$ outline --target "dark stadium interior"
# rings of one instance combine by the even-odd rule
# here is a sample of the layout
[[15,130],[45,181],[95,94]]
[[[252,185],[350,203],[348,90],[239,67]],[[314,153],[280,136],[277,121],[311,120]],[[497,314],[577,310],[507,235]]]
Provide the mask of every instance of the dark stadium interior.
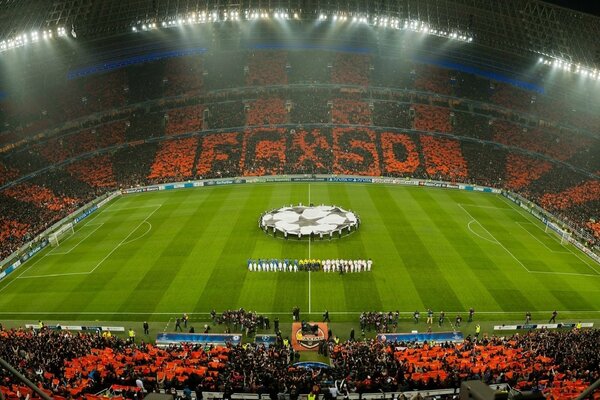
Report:
[[[479,185],[514,192],[558,218],[591,254],[600,255],[600,45],[600,11],[596,2],[492,0],[264,1],[44,1],[0,0],[0,44],[24,32],[53,30],[53,38],[0,50],[0,261],[0,273],[43,239],[40,234],[94,199],[125,188],[217,178],[312,174],[407,178]],[[489,385],[506,383],[517,390],[541,392],[549,399],[573,399],[600,377],[600,329],[533,331],[508,336],[470,337],[459,343],[393,343],[370,340],[328,341],[319,351],[331,360],[330,368],[305,369],[294,365],[295,351],[280,340],[269,348],[257,345],[220,346],[132,344],[125,338],[47,330],[4,329],[0,327],[0,355],[54,399],[102,399],[95,394],[114,385],[128,387],[114,398],[143,398],[136,388],[136,379],[142,379],[147,392],[179,390],[178,396],[188,398],[212,391],[231,399],[231,393],[260,393],[273,399],[295,399],[310,392],[329,399],[357,393],[427,391],[460,387],[461,381],[480,380]],[[428,22],[427,29],[456,30],[463,39],[407,29],[387,29],[376,15]],[[9,400],[38,396],[0,367],[0,392]],[[259,10],[270,18],[223,20],[231,10]],[[258,325],[255,314],[230,316],[240,329]],[[220,20],[186,24],[186,16],[204,13]],[[369,23],[331,21],[336,16],[369,17]],[[554,68],[558,59],[569,66]],[[458,398],[455,392],[438,398]],[[600,399],[598,391],[586,398]]]

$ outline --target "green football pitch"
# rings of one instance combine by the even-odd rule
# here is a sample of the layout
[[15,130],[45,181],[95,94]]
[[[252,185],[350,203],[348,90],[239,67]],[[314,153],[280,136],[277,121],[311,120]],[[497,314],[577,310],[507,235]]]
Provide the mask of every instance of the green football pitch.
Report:
[[[0,284],[0,319],[5,320],[142,321],[166,321],[185,312],[200,319],[214,309],[218,312],[239,307],[271,315],[288,315],[295,305],[316,320],[326,308],[337,321],[357,321],[360,311],[402,311],[407,319],[414,310],[445,310],[450,318],[474,306],[480,318],[492,320],[521,320],[527,310],[547,317],[556,308],[562,317],[597,319],[600,314],[600,266],[570,245],[562,245],[557,234],[545,232],[543,224],[499,195],[429,188],[337,183],[278,183],[272,184],[238,185],[125,195],[78,224],[74,234],[63,239],[58,247],[49,248],[26,263]],[[345,238],[330,240],[285,240],[269,236],[260,230],[257,222],[262,212],[285,205],[309,202],[340,205],[357,213],[363,222],[358,230]],[[373,270],[369,273],[344,274],[317,272],[248,272],[248,258],[302,259],[315,258],[373,259]]]

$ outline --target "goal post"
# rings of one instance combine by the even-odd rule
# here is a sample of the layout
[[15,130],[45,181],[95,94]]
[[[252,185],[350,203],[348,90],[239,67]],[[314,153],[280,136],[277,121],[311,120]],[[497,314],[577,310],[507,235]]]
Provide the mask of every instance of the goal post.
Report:
[[553,232],[560,237],[560,243],[563,245],[569,243],[571,240],[572,233],[565,230],[560,227],[556,224],[550,221],[547,221],[545,225],[545,232]]
[[49,243],[52,247],[57,247],[65,236],[74,234],[74,230],[73,223],[71,222],[61,226],[59,229],[49,235],[48,239]]

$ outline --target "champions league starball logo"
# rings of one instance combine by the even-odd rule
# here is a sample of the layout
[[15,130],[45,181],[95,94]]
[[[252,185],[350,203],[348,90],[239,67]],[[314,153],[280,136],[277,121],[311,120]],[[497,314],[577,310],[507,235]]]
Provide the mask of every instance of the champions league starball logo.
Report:
[[305,206],[299,205],[295,206],[284,207],[266,212],[260,217],[260,227],[267,232],[280,233],[286,236],[288,235],[300,237],[315,235],[329,236],[335,234],[341,235],[350,233],[357,228],[360,222],[358,216],[354,213],[337,206],[319,205],[321,206]]

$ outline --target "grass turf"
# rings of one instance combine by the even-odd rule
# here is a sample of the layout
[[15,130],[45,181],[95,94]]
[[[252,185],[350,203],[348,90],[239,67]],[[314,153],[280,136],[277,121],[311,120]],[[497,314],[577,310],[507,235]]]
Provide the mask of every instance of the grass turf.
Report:
[[[187,311],[195,319],[202,319],[210,311],[242,307],[262,313],[281,314],[280,318],[289,320],[291,307],[297,305],[315,321],[326,308],[336,322],[357,322],[360,310],[423,312],[429,307],[436,311],[444,310],[450,319],[474,306],[478,318],[492,320],[521,320],[526,310],[542,317],[557,308],[560,317],[597,319],[600,314],[600,267],[573,247],[561,245],[555,233],[546,233],[542,224],[498,195],[428,188],[354,184],[288,184],[280,183],[203,188],[124,196],[82,222],[73,236],[66,238],[60,245],[33,258],[0,283],[0,319],[36,319],[127,321],[166,321]],[[309,203],[336,204],[355,211],[363,222],[357,233],[331,241],[288,241],[267,236],[256,226],[259,215],[265,210],[293,203]],[[371,258],[374,262],[372,273],[348,274],[247,272],[247,258],[308,258],[314,258]]]

